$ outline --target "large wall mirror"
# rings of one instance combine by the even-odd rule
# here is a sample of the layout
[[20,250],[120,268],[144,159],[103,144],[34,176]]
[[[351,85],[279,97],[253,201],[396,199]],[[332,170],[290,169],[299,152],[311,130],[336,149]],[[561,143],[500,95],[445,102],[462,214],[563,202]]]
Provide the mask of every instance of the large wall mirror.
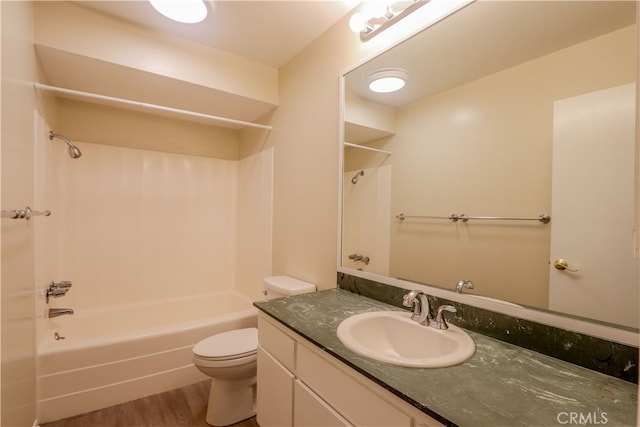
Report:
[[[634,181],[637,55],[636,1],[481,2],[474,2],[407,40],[345,74],[342,268],[439,287],[454,292],[461,279],[473,282],[473,290],[462,286],[461,292],[539,310],[546,310],[632,328],[638,328],[639,268],[634,253]],[[367,85],[373,73],[399,68],[406,77],[406,86],[397,92],[372,93]]]

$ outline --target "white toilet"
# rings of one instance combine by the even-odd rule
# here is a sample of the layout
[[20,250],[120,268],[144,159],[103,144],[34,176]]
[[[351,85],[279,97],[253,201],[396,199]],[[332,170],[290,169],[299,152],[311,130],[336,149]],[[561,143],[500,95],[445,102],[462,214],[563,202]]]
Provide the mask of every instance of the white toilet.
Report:
[[[199,370],[212,379],[206,418],[207,423],[214,426],[227,426],[251,417],[255,415],[255,397],[256,383],[258,334],[256,328],[247,328],[216,334],[197,343],[193,348],[193,363]],[[264,293],[269,299],[278,297],[313,292],[317,289],[315,285],[287,276],[276,276],[263,279]]]

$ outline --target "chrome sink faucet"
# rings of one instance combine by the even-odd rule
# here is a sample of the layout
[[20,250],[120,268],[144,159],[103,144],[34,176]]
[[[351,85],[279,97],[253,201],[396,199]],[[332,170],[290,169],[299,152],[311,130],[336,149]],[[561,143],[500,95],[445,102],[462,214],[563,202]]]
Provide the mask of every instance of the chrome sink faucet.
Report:
[[445,330],[449,328],[443,314],[445,311],[454,313],[456,312],[456,308],[450,305],[442,305],[438,307],[436,316],[434,317],[431,311],[427,297],[422,291],[413,290],[403,296],[403,305],[406,307],[413,307],[413,312],[411,316],[411,319],[419,323],[420,325],[427,326],[442,330]]
[[413,290],[403,296],[403,305],[406,307],[413,307],[413,312],[411,319],[419,323],[419,324],[427,326],[431,324],[434,320],[433,313],[432,315],[427,297],[422,291]]
[[460,280],[457,284],[455,290],[456,293],[462,293],[463,288],[470,289],[474,289],[474,287],[473,283],[469,280]]

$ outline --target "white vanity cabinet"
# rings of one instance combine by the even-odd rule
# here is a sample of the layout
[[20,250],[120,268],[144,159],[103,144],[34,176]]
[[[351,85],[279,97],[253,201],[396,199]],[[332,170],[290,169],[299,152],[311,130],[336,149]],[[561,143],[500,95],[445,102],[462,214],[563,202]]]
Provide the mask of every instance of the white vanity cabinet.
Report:
[[257,421],[261,427],[282,426],[375,426],[435,427],[443,425],[373,382],[266,315],[260,312],[258,325],[259,333],[257,392]]

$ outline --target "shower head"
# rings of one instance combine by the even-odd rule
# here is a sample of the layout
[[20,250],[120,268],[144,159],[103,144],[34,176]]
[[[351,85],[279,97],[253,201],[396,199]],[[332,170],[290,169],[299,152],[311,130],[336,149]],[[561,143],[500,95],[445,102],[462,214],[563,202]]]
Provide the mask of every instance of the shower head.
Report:
[[68,146],[69,156],[75,159],[80,158],[81,154],[81,150],[65,137],[59,134],[55,134],[52,130],[49,133],[49,140],[53,140],[54,137],[63,140]]
[[351,180],[352,184],[356,184],[358,181],[358,177],[364,175],[364,171],[362,170],[357,173],[356,174]]

